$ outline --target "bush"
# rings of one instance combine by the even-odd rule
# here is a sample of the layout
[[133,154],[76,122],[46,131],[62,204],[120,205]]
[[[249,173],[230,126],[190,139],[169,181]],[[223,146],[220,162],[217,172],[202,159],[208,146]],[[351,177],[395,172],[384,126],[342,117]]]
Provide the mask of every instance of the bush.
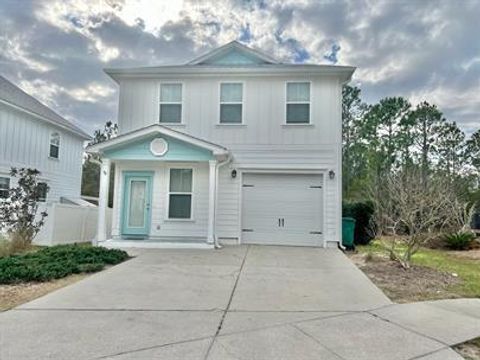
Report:
[[0,258],[0,284],[9,284],[32,281],[42,282],[84,272],[94,272],[102,270],[107,265],[112,265],[117,264],[129,258],[128,254],[122,250],[110,249],[75,244],[73,245],[59,245],[41,249],[37,251],[18,255],[13,255]]
[[356,221],[355,225],[354,242],[357,245],[365,245],[369,243],[373,238],[373,232],[371,228],[372,224],[372,220],[374,212],[374,207],[372,202],[367,201],[361,202],[343,203],[342,213],[344,217],[353,217]]
[[470,232],[456,232],[458,233],[453,233],[445,235],[444,240],[445,242],[447,247],[454,250],[465,250],[469,249],[472,243],[475,238],[475,234]]

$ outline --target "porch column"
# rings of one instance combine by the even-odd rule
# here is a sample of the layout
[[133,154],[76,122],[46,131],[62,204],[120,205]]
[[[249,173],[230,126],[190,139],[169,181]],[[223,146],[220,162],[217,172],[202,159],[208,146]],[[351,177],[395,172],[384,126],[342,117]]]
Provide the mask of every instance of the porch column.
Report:
[[208,224],[207,241],[210,245],[214,243],[214,235],[215,213],[215,199],[216,177],[216,172],[217,160],[209,160],[209,190],[208,213]]
[[110,160],[103,157],[102,161],[100,171],[99,197],[98,206],[98,214],[97,235],[94,244],[95,246],[99,242],[105,241],[107,237],[106,218],[107,214],[106,213],[108,205],[109,184],[110,172]]

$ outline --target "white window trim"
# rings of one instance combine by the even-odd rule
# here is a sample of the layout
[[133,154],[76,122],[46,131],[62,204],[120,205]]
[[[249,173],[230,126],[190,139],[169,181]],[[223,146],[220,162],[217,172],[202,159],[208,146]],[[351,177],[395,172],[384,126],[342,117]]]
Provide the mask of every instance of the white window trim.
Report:
[[[290,80],[285,82],[285,105],[284,109],[285,113],[284,120],[284,126],[309,126],[313,125],[312,120],[312,82],[307,80]],[[287,110],[288,104],[309,104],[309,123],[287,123]],[[303,101],[288,101],[288,83],[309,83],[309,102]]]
[[[59,161],[60,159],[60,152],[62,141],[62,137],[59,131],[55,131],[55,130],[50,132],[49,142],[48,151],[48,158],[52,160]],[[52,157],[50,154],[50,149],[52,145],[52,135],[53,135],[56,134],[58,135],[59,142],[59,146],[55,145],[53,146],[57,146],[58,150],[58,157]]]
[[[194,209],[195,209],[194,205],[195,197],[194,193],[195,187],[195,179],[196,175],[195,172],[196,168],[190,166],[173,165],[175,166],[169,166],[166,168],[167,172],[167,182],[166,187],[167,185],[166,211],[166,215],[165,217],[166,221],[184,222],[188,222],[195,221],[194,214]],[[187,194],[191,195],[191,201],[190,218],[169,218],[170,199],[170,195],[174,195],[176,194],[180,195]],[[170,178],[172,169],[185,169],[192,170],[192,183],[191,192],[170,192]]]
[[[1,174],[0,173],[0,178],[5,179],[9,180],[8,181],[8,184],[6,189],[4,189],[2,187],[1,191],[5,191],[6,190],[7,192],[7,196],[9,191],[9,190],[11,187],[11,180],[10,176],[4,176]],[[0,197],[0,201],[4,198]]]
[[[169,81],[167,82],[160,82],[158,86],[158,124],[162,125],[175,126],[181,126],[185,125],[184,118],[184,114],[185,86],[184,82],[174,81]],[[161,105],[181,105],[181,117],[180,122],[160,122],[161,110]],[[161,85],[181,85],[181,102],[161,102]]]
[[[244,81],[222,81],[218,83],[218,114],[217,118],[218,120],[216,125],[223,126],[245,126],[245,105],[246,87]],[[242,115],[240,123],[221,123],[221,104],[237,105],[242,105]],[[242,102],[221,102],[221,88],[223,84],[242,84]]]

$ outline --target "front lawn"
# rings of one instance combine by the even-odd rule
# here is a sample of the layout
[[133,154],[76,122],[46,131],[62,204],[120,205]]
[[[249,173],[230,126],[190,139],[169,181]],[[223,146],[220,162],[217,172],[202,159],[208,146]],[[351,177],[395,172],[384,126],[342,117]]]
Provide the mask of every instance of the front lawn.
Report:
[[[449,251],[441,249],[434,249],[422,248],[412,258],[412,269],[405,270],[395,263],[387,259],[384,250],[377,240],[368,245],[358,247],[360,256],[353,254],[352,258],[359,266],[394,302],[406,302],[428,300],[443,298],[468,297],[480,297],[480,250],[462,251]],[[383,271],[383,282],[380,278],[379,270]]]

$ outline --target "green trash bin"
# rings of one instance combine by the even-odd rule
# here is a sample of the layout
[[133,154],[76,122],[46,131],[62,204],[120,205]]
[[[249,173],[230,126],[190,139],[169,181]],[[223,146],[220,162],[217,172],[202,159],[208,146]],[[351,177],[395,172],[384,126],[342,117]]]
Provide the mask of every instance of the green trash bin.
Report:
[[348,249],[354,249],[354,233],[356,220],[354,218],[348,217],[343,217],[342,220],[342,244]]

